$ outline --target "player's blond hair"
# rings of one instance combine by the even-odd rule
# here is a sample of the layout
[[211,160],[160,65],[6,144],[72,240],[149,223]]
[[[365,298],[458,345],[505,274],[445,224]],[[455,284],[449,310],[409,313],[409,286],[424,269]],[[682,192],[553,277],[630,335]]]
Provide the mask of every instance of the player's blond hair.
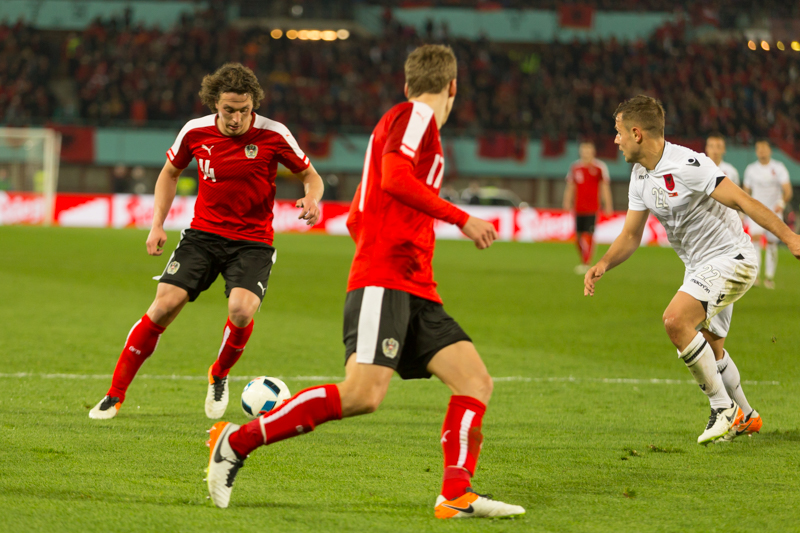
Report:
[[249,94],[253,102],[253,110],[258,108],[265,95],[254,72],[240,63],[226,63],[215,72],[204,77],[201,84],[201,89],[199,93],[202,102],[214,112],[217,112],[216,104],[223,93],[230,92],[242,95]]
[[408,57],[405,63],[405,76],[408,87],[408,97],[412,98],[425,93],[437,94],[443,91],[451,81],[457,78],[457,62],[454,52],[448,45],[429,45],[418,46]]
[[644,95],[638,95],[619,104],[614,114],[614,118],[621,114],[624,123],[637,126],[644,130],[656,135],[663,137],[665,125],[665,111],[660,101],[654,98]]

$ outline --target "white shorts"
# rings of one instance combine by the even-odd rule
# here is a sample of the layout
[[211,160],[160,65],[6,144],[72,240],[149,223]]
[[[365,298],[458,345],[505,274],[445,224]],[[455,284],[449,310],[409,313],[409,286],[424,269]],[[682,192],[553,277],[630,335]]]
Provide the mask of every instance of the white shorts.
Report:
[[705,304],[706,310],[706,320],[697,326],[697,330],[707,329],[714,334],[721,337],[726,337],[729,331],[732,313],[733,303],[743,296],[752,286],[756,280],[758,271],[757,260],[753,248],[742,250],[735,257],[721,256],[716,257],[706,262],[693,271],[686,270],[683,284],[679,290],[688,294]]

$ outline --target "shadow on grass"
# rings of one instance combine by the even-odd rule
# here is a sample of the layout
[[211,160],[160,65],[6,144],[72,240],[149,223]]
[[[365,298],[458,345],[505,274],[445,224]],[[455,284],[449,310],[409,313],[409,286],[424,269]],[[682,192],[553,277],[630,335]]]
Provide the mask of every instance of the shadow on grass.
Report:
[[760,433],[752,438],[761,439],[769,441],[781,441],[800,442],[800,430],[796,429],[789,430],[783,431],[778,430]]

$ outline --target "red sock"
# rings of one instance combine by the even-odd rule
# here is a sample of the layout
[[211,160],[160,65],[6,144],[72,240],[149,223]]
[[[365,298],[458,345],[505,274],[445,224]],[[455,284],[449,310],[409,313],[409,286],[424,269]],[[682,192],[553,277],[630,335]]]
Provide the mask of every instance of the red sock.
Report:
[[593,234],[588,232],[583,232],[578,235],[578,245],[580,252],[582,262],[587,265],[590,263],[593,252]]
[[112,397],[117,397],[123,402],[128,387],[143,363],[155,350],[161,335],[167,329],[155,323],[145,314],[133,327],[128,334],[125,345],[119,358],[112,379],[112,384],[107,394]]
[[475,471],[476,465],[483,441],[481,430],[482,419],[486,409],[485,405],[477,399],[467,396],[455,396],[451,398],[443,425],[441,441],[444,453],[444,480],[441,494],[448,500],[457,498],[465,493],[466,489],[471,486],[471,478]]
[[224,330],[222,343],[217,359],[213,365],[211,372],[213,376],[222,377],[226,377],[231,369],[236,363],[240,357],[253,330],[254,321],[252,319],[249,324],[242,328],[238,327],[231,322],[229,317]]
[[318,425],[331,420],[338,420],[342,418],[340,394],[336,385],[331,384],[304,389],[278,408],[244,425],[230,436],[230,446],[241,456],[245,456],[260,446],[273,443],[311,431]]

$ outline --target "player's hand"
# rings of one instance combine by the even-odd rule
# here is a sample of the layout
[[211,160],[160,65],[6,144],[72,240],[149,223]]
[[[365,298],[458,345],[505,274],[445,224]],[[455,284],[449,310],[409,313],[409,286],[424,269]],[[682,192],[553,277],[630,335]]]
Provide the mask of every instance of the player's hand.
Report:
[[302,208],[302,211],[298,219],[306,220],[307,225],[311,226],[317,223],[320,217],[320,212],[317,200],[309,195],[296,202],[296,208]]
[[478,218],[470,216],[467,222],[462,229],[462,232],[473,241],[478,249],[484,249],[489,247],[494,241],[498,239],[498,234],[493,224]]
[[160,227],[153,227],[150,232],[146,241],[146,246],[148,254],[154,256],[160,256],[163,252],[163,247],[167,240],[167,233]]
[[584,296],[593,296],[595,291],[595,283],[605,274],[605,267],[598,263],[589,269],[585,275],[584,282]]

